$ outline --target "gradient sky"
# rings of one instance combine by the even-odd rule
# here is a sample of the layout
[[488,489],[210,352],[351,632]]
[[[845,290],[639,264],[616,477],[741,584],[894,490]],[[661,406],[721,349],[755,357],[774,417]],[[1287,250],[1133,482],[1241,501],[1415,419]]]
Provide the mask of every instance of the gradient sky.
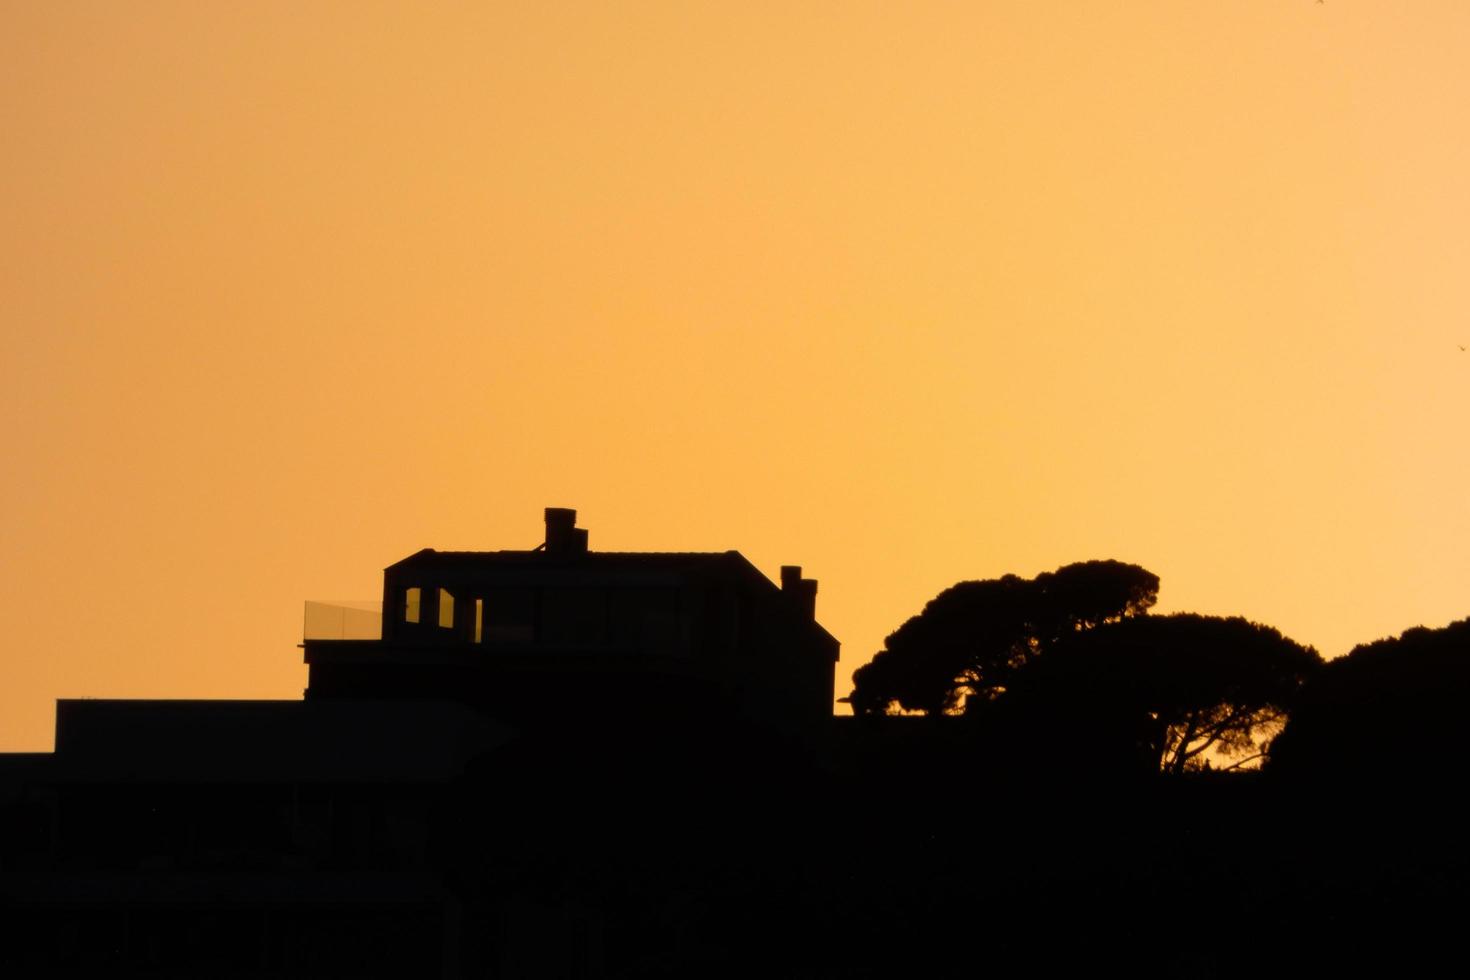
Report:
[[382,567],[420,548],[495,549],[538,545],[544,505],[577,507],[594,549],[740,550],[770,575],[792,562],[820,581],[818,616],[844,643],[838,691],[899,623],[951,583],[1111,556],[1161,575],[1161,609],[1247,615],[1333,656],[1364,640],[1470,615],[1470,198],[1470,5],[1458,0],[794,3],[56,3],[0,3],[0,450],[1,749],[49,748],[56,697],[299,697],[302,600],[378,597]]

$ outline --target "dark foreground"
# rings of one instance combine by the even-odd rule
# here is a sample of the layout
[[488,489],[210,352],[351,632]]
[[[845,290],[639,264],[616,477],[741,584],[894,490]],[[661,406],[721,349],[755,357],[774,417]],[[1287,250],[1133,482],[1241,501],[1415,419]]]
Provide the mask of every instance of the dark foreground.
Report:
[[1221,977],[1370,969],[1402,973],[1459,961],[1470,880],[1470,855],[1456,775],[1288,783],[1262,774],[1120,779],[1087,774],[973,770],[886,725],[814,753],[809,746],[648,734],[501,746],[429,778],[398,779],[389,771],[218,782],[142,771],[99,779],[47,770],[43,758],[11,757],[2,788],[0,975],[146,977],[671,977],[694,976],[851,977],[1026,975],[1122,967],[1135,976]]

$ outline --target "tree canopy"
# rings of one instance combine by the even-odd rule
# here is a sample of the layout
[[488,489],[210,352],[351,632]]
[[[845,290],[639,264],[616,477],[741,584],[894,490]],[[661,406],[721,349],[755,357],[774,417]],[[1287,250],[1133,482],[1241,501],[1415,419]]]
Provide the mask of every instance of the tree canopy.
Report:
[[1438,629],[1415,627],[1396,637],[1360,645],[1345,656],[1332,660],[1308,683],[1285,730],[1270,749],[1270,768],[1283,774],[1361,780],[1422,780],[1426,786],[1438,782],[1444,772],[1463,770],[1465,762],[1459,738],[1466,701],[1470,699],[1470,618]]
[[1237,617],[1227,618],[1177,614],[1135,617],[1070,637],[1020,678],[1014,709],[1032,709],[1047,717],[1060,719],[1069,744],[1085,739],[1100,749],[1124,749],[1151,769],[1177,773],[1204,766],[1212,759],[1229,760],[1232,767],[1260,758],[1270,737],[1279,731],[1302,686],[1322,663],[1316,652],[1285,637],[1275,629]]
[[954,712],[964,699],[993,700],[1005,691],[1019,670],[1066,636],[1144,613],[1157,599],[1159,577],[1138,566],[1110,560],[1074,563],[1029,580],[1011,574],[998,579],[963,582],[943,591],[887,638],[883,650],[853,674],[854,690],[848,699],[856,714],[884,714],[898,708],[935,714]]

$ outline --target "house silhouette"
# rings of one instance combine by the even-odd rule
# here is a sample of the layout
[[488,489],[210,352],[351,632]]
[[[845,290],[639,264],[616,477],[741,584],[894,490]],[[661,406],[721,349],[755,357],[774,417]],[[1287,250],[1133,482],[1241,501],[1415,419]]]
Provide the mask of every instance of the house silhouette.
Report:
[[381,640],[307,639],[304,644],[309,671],[308,701],[374,698],[443,698],[467,703],[492,716],[519,724],[567,726],[579,718],[605,725],[618,719],[740,720],[789,731],[820,729],[831,717],[838,642],[815,621],[816,581],[802,578],[799,566],[784,566],[779,589],[737,551],[701,553],[593,552],[571,509],[547,508],[545,543],[532,551],[448,552],[425,549],[385,569]]
[[599,976],[608,971],[605,910],[547,892],[561,873],[508,879],[503,870],[528,854],[565,854],[573,816],[585,864],[617,850],[590,844],[599,834],[660,848],[674,830],[638,815],[693,807],[700,792],[745,787],[811,755],[830,725],[837,641],[814,620],[816,583],[788,565],[775,585],[738,553],[604,553],[592,551],[571,510],[550,508],[544,544],[530,551],[417,552],[384,570],[382,631],[378,639],[304,638],[309,684],[300,701],[61,700],[54,752],[0,755],[0,975],[457,976]]

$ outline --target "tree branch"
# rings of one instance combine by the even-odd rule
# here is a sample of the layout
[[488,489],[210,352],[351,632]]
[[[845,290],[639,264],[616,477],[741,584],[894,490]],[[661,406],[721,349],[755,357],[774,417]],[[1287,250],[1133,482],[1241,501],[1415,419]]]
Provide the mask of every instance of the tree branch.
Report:
[[1260,751],[1242,759],[1229,766],[1223,768],[1218,771],[1225,772],[1232,771],[1241,767],[1247,763],[1264,757],[1266,753],[1264,751]]

